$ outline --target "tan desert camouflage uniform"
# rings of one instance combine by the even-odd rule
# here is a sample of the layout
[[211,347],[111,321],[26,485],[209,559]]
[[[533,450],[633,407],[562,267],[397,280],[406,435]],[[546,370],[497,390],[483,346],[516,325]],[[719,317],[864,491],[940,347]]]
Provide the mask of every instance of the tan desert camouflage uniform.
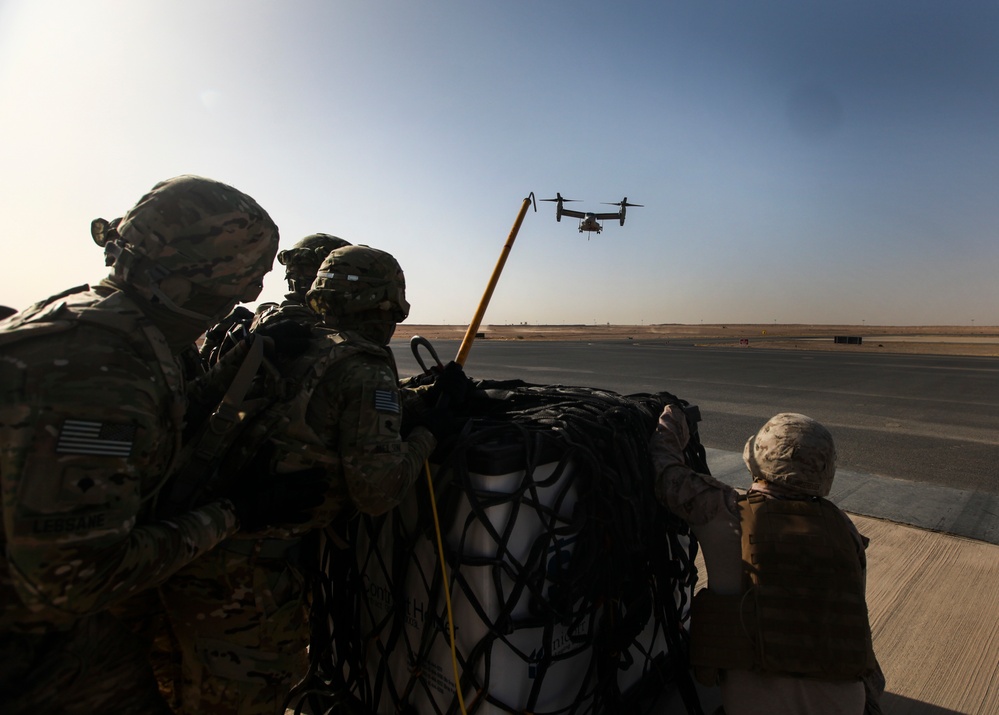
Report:
[[[194,339],[185,335],[198,327],[193,314],[205,314],[200,329],[257,286],[277,248],[277,228],[250,198],[223,184],[198,177],[180,177],[157,185],[122,219],[122,235],[129,235],[109,279],[94,288],[75,289],[39,303],[0,324],[0,481],[2,485],[3,552],[0,556],[0,708],[3,713],[169,712],[157,693],[141,643],[107,610],[160,581],[237,531],[232,504],[221,500],[167,521],[153,521],[152,504],[178,453],[187,391],[175,354]],[[158,294],[185,313],[180,324],[150,308],[150,297]],[[218,257],[237,254],[241,257],[231,263]],[[214,294],[213,274],[219,277],[219,292]]]
[[[743,561],[742,493],[707,475],[697,473],[685,465],[681,451],[689,438],[685,417],[678,407],[667,405],[649,445],[656,471],[656,494],[661,502],[689,524],[701,547],[708,572],[708,589],[713,596],[738,598],[745,590],[744,577],[754,569]],[[819,424],[800,415],[782,414],[775,417],[747,442],[745,458],[755,480],[750,494],[778,500],[789,498],[789,490],[800,488],[798,495],[816,499],[829,493],[835,470],[835,455],[831,436]],[[733,667],[721,670],[720,684],[724,711],[730,715],[769,715],[776,713],[808,712],[818,715],[860,715],[865,709],[865,686],[860,678],[835,680],[797,677],[776,673],[765,673],[751,667]],[[853,565],[861,572],[865,571],[864,542],[847,515],[825,502],[834,513],[838,533],[845,530],[850,560],[856,559]],[[770,430],[790,427],[788,434],[801,437],[793,447],[788,440],[774,440]],[[735,637],[725,655],[734,659],[738,641]],[[752,660],[752,651],[737,651]],[[716,628],[722,619],[714,619],[711,625]]]
[[[274,461],[276,475],[320,464],[329,471],[329,489],[326,500],[314,513],[310,523],[231,538],[214,551],[176,573],[161,589],[173,628],[182,645],[184,677],[181,708],[184,713],[237,713],[241,715],[280,713],[288,690],[307,670],[308,612],[302,569],[296,561],[302,536],[327,526],[345,508],[379,515],[398,504],[414,481],[437,442],[428,430],[417,427],[404,441],[399,434],[401,415],[395,362],[388,348],[353,331],[339,331],[317,326],[314,313],[304,322],[314,329],[309,351],[280,368],[282,376],[294,376],[298,387],[287,412],[287,424],[272,440],[277,449]],[[295,303],[275,310],[265,322],[301,318],[302,305]],[[233,449],[256,450],[260,445],[250,440]]]

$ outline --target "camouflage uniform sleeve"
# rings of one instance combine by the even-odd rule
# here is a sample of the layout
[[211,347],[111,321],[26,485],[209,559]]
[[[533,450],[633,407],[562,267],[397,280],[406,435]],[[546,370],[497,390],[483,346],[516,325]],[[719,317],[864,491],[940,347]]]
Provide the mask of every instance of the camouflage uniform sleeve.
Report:
[[697,473],[686,465],[682,451],[690,437],[685,418],[680,408],[668,404],[660,417],[656,430],[650,439],[650,451],[655,472],[655,490],[658,500],[674,514],[693,526],[705,524],[712,520],[723,510],[737,516],[736,491],[708,475]]
[[15,366],[9,353],[0,367],[0,478],[2,484],[4,536],[11,583],[35,620],[58,622],[68,616],[97,612],[139,590],[154,585],[235,531],[236,521],[231,505],[218,502],[169,522],[143,523],[156,490],[160,487],[176,447],[177,402],[154,370],[125,346],[78,331],[57,348],[49,341],[18,351]]
[[425,396],[429,386],[425,386],[413,387],[400,383],[399,391],[402,411],[404,415],[408,412],[414,412],[418,413],[426,409]]
[[436,442],[430,432],[421,427],[414,428],[405,441],[400,437],[401,402],[396,375],[389,362],[367,353],[343,360],[332,373],[332,378],[321,385],[321,398],[337,412],[334,417],[339,426],[338,447],[343,473],[351,499],[360,511],[371,514],[384,513],[400,502],[419,475]]
[[861,568],[866,580],[866,571],[867,565],[866,550],[870,542],[869,538],[861,534],[852,520],[847,513],[837,508],[838,513],[844,521],[847,529],[851,535],[855,545],[857,555],[861,565]]

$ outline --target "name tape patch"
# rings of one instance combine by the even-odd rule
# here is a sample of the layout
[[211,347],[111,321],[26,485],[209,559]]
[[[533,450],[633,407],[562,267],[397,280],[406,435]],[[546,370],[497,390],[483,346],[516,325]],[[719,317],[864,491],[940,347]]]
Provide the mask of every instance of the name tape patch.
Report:
[[33,533],[57,533],[80,532],[105,528],[107,524],[107,519],[104,513],[81,516],[71,516],[38,518],[33,521]]

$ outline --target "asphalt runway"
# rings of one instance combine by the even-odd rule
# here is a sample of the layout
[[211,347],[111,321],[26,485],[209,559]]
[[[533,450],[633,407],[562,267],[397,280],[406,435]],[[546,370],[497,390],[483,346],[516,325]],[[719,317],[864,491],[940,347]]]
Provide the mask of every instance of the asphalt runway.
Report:
[[[472,379],[520,379],[532,384],[585,386],[611,390],[622,394],[667,391],[701,407],[701,441],[734,477],[741,470],[732,468],[746,440],[773,414],[784,411],[805,413],[831,429],[837,442],[839,474],[853,476],[867,485],[853,496],[868,507],[857,512],[995,542],[999,502],[999,359],[987,358],[695,346],[676,341],[564,342],[479,340],[473,345],[464,369]],[[402,377],[420,372],[405,337],[392,341]],[[444,363],[457,355],[458,341],[440,341],[434,345]],[[928,512],[919,519],[911,514],[916,509]],[[935,504],[948,504],[942,517]],[[877,485],[879,496],[870,492]]]

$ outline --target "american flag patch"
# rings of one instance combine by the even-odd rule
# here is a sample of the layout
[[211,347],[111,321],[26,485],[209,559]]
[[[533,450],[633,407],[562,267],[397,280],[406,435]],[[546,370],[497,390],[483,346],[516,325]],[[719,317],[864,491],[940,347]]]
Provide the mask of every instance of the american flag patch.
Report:
[[389,412],[397,415],[400,411],[397,393],[391,390],[383,389],[376,389],[374,392],[374,406],[377,411],[382,412]]
[[136,432],[135,424],[110,423],[82,420],[68,419],[63,422],[56,447],[56,452],[62,454],[73,454],[103,456],[126,457],[130,455]]

